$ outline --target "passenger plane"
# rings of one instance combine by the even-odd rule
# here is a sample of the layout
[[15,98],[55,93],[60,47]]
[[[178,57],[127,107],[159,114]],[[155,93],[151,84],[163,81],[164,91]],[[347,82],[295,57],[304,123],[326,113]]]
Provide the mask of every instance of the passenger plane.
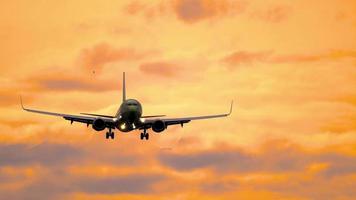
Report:
[[114,116],[86,113],[79,113],[82,115],[76,115],[57,113],[26,108],[24,107],[22,102],[22,98],[20,98],[22,109],[26,111],[31,112],[42,114],[62,117],[66,120],[68,120],[72,123],[74,122],[78,122],[87,124],[87,126],[92,125],[92,128],[97,131],[101,131],[107,128],[109,132],[106,132],[106,139],[114,139],[115,135],[112,130],[117,129],[122,132],[129,132],[137,129],[142,131],[140,137],[142,141],[144,139],[149,140],[149,135],[147,129],[153,128],[152,129],[154,132],[159,133],[165,130],[168,126],[172,125],[176,125],[180,124],[183,128],[183,124],[187,123],[193,120],[197,120],[213,118],[225,117],[230,115],[232,111],[233,102],[231,102],[230,109],[228,113],[223,114],[200,116],[189,117],[175,118],[165,118],[165,115],[154,115],[146,116],[142,115],[142,106],[138,100],[134,99],[126,99],[125,71],[123,74],[122,95],[122,102],[118,110]]

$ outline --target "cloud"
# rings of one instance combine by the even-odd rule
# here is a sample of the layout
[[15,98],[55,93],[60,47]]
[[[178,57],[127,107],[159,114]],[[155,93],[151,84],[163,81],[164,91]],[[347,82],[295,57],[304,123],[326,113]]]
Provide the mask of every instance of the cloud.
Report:
[[264,21],[269,22],[275,23],[283,21],[287,19],[291,11],[291,8],[286,6],[275,6],[268,8],[268,9],[256,11],[251,14],[251,17],[254,18],[259,19]]
[[245,172],[268,171],[272,171],[299,170],[305,167],[305,161],[301,160],[296,160],[292,158],[288,159],[288,157],[272,159],[270,163],[263,159],[264,156],[249,154],[243,152],[237,151],[216,151],[212,152],[208,152],[185,155],[178,155],[166,154],[161,156],[160,159],[164,164],[174,168],[178,170],[186,171],[203,168],[212,168],[220,172]]
[[176,13],[179,18],[184,21],[189,22],[193,22],[206,17],[216,15],[219,10],[218,8],[209,8],[208,5],[204,4],[204,1],[200,0],[179,0],[181,1],[177,1],[176,8]]
[[133,15],[137,14],[142,10],[146,8],[146,5],[138,1],[132,1],[127,5],[126,6],[124,10],[129,14]]
[[[152,186],[166,177],[160,173],[154,173],[148,169],[140,172],[132,170],[138,162],[138,160],[143,161],[142,157],[128,152],[128,144],[121,143],[119,148],[114,144],[100,144],[87,143],[83,146],[76,142],[76,145],[64,144],[44,143],[34,146],[27,144],[0,144],[0,151],[0,178],[7,180],[7,184],[11,184],[11,190],[7,189],[9,186],[0,185],[0,193],[3,198],[12,199],[55,199],[62,198],[73,193],[102,194],[143,194],[152,192]],[[102,174],[103,167],[86,174],[80,173],[76,173],[69,169],[73,166],[78,166],[78,169],[98,165],[116,169],[121,173],[115,174]],[[121,170],[125,166],[129,166],[129,172],[123,174]],[[35,176],[31,175],[26,168],[33,169]]]
[[271,51],[258,51],[254,52],[244,51],[236,51],[228,55],[221,59],[221,61],[229,65],[229,68],[234,68],[234,66],[239,66],[245,64],[254,64],[260,62],[271,63],[275,64],[294,63],[304,63],[309,62],[326,61],[330,61],[344,59],[356,59],[356,51],[348,50],[331,50],[325,53],[309,54],[293,54],[281,55],[275,54]]
[[13,104],[17,101],[18,103],[19,97],[18,99],[19,95],[15,94],[18,93],[13,91],[14,90],[8,90],[0,89],[0,105],[3,106],[8,106]]
[[10,199],[61,199],[73,193],[100,194],[143,194],[151,192],[153,190],[152,185],[164,179],[163,175],[129,175],[105,177],[84,177],[70,176],[65,173],[59,174],[53,171],[40,174],[42,175],[31,183],[15,191],[7,191],[6,193],[0,189],[3,198]]
[[[31,174],[30,170],[28,170],[25,168],[21,168],[5,167],[1,167],[0,170],[0,178],[1,182],[0,184],[8,183],[10,182],[17,181],[21,180],[25,178],[30,174]],[[1,185],[0,187],[1,189]]]
[[266,61],[269,56],[270,56],[271,52],[266,51],[264,52],[256,52],[240,51],[236,51],[227,56],[222,59],[222,61],[230,65],[237,65],[248,64],[252,64],[256,62],[261,62]]
[[95,76],[91,73],[89,74],[84,72],[80,70],[61,70],[60,68],[46,73],[38,73],[34,75],[26,77],[25,79],[19,80],[24,86],[21,90],[26,90],[26,92],[33,91],[98,91],[119,90],[121,87],[117,84],[117,80],[109,79],[104,78],[100,76]]
[[241,13],[245,7],[245,3],[241,1],[230,1],[224,0],[220,1],[216,0],[177,0],[174,6],[174,10],[179,19],[185,22],[189,23],[193,23],[201,20],[215,17],[229,14],[230,13]]
[[225,16],[231,14],[238,14],[243,12],[247,4],[243,1],[216,0],[176,0],[168,3],[163,1],[155,5],[149,5],[139,1],[134,1],[127,5],[124,10],[127,13],[131,15],[138,15],[143,13],[146,18],[150,19],[154,17],[158,17],[167,16],[172,13],[176,15],[178,19],[184,22],[189,24],[197,22],[205,19],[209,19],[221,16]]
[[[322,126],[321,125],[321,130],[326,132],[339,133],[344,133],[351,132],[355,130],[356,130],[356,116],[344,114],[345,115],[340,115],[338,116],[334,119],[330,120]],[[351,102],[350,104],[354,106],[355,106],[355,103]],[[341,100],[338,101],[341,102],[345,102],[345,101]],[[350,103],[348,102],[346,100],[346,104],[347,103]]]
[[0,144],[0,166],[22,166],[34,164],[49,165],[54,166],[61,165],[65,165],[69,163],[74,163],[78,161],[77,159],[81,157],[83,154],[82,150],[78,148],[71,145],[63,144],[56,144],[44,143],[39,145],[31,147],[30,145],[20,144]]
[[83,82],[82,80],[73,78],[74,79],[66,79],[68,80],[59,79],[43,80],[39,82],[40,85],[45,88],[49,90],[86,90],[90,89],[95,90],[101,90],[105,88],[99,88],[97,87],[98,85],[90,83],[91,82]]
[[78,187],[77,191],[81,192],[90,193],[112,194],[119,193],[129,193],[133,194],[142,193],[146,193],[152,191],[152,184],[162,180],[164,176],[158,175],[130,175],[126,176],[113,177],[97,178],[83,178],[80,180],[76,180],[75,183]]
[[356,51],[348,50],[332,50],[325,53],[313,54],[315,55],[309,54],[300,54],[282,55],[276,56],[271,58],[270,62],[277,63],[302,63],[307,62],[326,61],[344,59],[350,58],[348,59],[355,59],[356,57]]
[[115,86],[117,87],[113,87],[114,84],[109,84],[114,82],[115,81],[99,80],[93,81],[87,77],[81,78],[80,76],[76,77],[70,77],[63,75],[65,76],[60,76],[60,78],[52,77],[54,78],[49,78],[37,79],[37,84],[41,90],[60,91],[71,91],[75,90],[80,91],[101,91],[114,90],[118,90],[122,87]]
[[171,77],[176,75],[182,70],[181,67],[176,64],[168,62],[160,61],[156,62],[150,62],[144,63],[139,66],[140,71],[146,74],[150,74],[162,76],[167,77]]
[[303,171],[310,165],[313,163],[328,163],[330,167],[326,169],[323,173],[326,176],[337,176],[356,172],[356,167],[354,163],[356,162],[356,157],[351,157],[339,154],[321,153],[308,153],[301,150],[300,147],[281,141],[272,141],[267,143],[266,143],[260,153],[248,153],[238,149],[225,150],[217,149],[209,151],[192,153],[163,153],[157,157],[163,164],[179,171],[188,171],[207,168],[212,168],[220,174],[223,173],[246,173],[269,172],[278,173],[282,172]]
[[236,190],[239,186],[239,185],[238,181],[225,181],[217,180],[215,181],[206,183],[202,183],[201,186],[201,190],[205,192],[206,193],[215,193],[230,192]]
[[352,174],[356,173],[356,157],[354,156],[341,155],[337,154],[330,153],[328,154],[320,155],[318,159],[322,162],[328,163],[329,165],[327,169],[322,172],[322,175],[326,177],[327,178],[332,178],[332,177],[345,175]]
[[101,43],[89,48],[87,48],[82,50],[79,58],[79,62],[80,62],[82,67],[91,71],[92,70],[96,70],[100,71],[106,64],[115,62],[119,62],[136,60],[141,59],[150,53],[148,53],[138,52],[138,51],[131,48],[116,48],[106,43]]

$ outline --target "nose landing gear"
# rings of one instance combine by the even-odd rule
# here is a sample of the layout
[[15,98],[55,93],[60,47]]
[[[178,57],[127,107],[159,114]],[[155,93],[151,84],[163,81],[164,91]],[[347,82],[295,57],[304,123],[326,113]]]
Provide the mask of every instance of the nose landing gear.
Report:
[[140,138],[141,140],[145,139],[148,140],[149,139],[149,135],[146,130],[146,129],[143,130],[145,131],[140,134]]

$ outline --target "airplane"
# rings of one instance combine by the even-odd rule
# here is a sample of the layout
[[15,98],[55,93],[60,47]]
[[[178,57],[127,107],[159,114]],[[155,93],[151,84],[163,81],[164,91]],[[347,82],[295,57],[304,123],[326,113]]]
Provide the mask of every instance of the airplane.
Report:
[[140,140],[149,139],[149,133],[146,131],[151,128],[154,132],[159,133],[167,129],[168,126],[173,125],[178,125],[180,124],[183,128],[183,124],[191,122],[189,121],[197,120],[214,118],[227,117],[232,113],[233,101],[231,102],[230,109],[228,113],[212,115],[198,116],[191,117],[171,118],[165,118],[164,119],[165,115],[142,115],[142,105],[138,100],[134,99],[126,99],[126,89],[125,72],[123,72],[122,97],[122,103],[114,116],[107,115],[87,113],[79,113],[82,115],[75,115],[51,112],[26,108],[24,107],[21,96],[20,97],[21,106],[23,110],[30,112],[47,115],[62,117],[66,120],[69,120],[71,123],[76,122],[85,123],[88,127],[90,124],[95,131],[102,131],[107,128],[109,132],[106,132],[106,139],[114,139],[115,137],[113,130],[117,129],[122,132],[129,132],[135,130],[143,130],[140,136]]

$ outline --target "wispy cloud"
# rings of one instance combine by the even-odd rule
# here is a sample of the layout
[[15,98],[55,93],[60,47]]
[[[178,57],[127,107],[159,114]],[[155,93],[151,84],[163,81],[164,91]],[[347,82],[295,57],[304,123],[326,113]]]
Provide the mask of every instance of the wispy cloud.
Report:
[[90,70],[90,71],[95,70],[100,71],[106,64],[116,62],[123,62],[128,61],[137,60],[141,59],[150,54],[149,52],[140,52],[134,49],[130,48],[117,48],[109,44],[105,43],[101,43],[89,48],[87,48],[82,50],[80,54],[79,61],[84,68]]
[[356,52],[351,50],[331,50],[325,53],[307,54],[285,54],[287,55],[273,53],[273,51],[237,51],[230,54],[221,59],[223,62],[228,64],[231,68],[235,68],[232,66],[239,66],[243,64],[254,64],[263,62],[276,64],[295,63],[303,63],[323,61],[332,61],[344,59],[356,59]]
[[180,66],[174,63],[161,61],[157,61],[159,62],[150,62],[144,63],[139,66],[140,71],[146,74],[152,74],[160,76],[169,77],[171,77],[177,75],[182,70]]
[[262,20],[266,22],[270,22],[275,23],[281,22],[287,20],[292,11],[292,10],[290,7],[286,6],[278,5],[280,6],[272,6],[268,8],[267,8],[252,12],[251,17],[254,18]]
[[145,17],[151,18],[156,17],[168,16],[173,13],[178,19],[186,23],[190,24],[207,19],[215,18],[221,16],[226,16],[230,14],[238,14],[242,13],[245,9],[246,5],[245,1],[213,0],[178,0],[176,1],[172,1],[168,3],[163,1],[152,5],[148,5],[142,2],[136,1],[132,2],[125,7],[125,11],[131,15],[138,15],[143,13]]

